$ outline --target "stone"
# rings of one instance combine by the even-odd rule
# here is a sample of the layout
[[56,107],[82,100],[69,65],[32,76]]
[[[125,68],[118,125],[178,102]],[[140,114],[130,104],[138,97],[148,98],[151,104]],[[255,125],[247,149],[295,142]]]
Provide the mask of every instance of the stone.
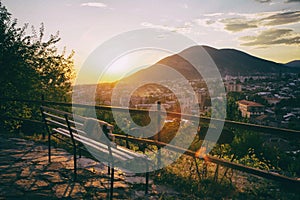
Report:
[[70,161],[67,161],[63,163],[64,167],[64,168],[69,169],[74,169],[74,161],[72,160],[68,160]]
[[15,172],[13,173],[6,173],[1,175],[1,179],[13,179],[17,178],[17,173]]
[[86,192],[85,188],[80,185],[81,184],[75,183],[71,183],[67,184],[59,184],[55,185],[52,189],[54,191],[57,198],[82,198],[84,193],[86,193]]
[[29,167],[25,167],[22,171],[20,175],[22,177],[26,177],[30,176],[33,172],[31,171]]
[[64,162],[68,161],[74,157],[70,158],[70,156],[58,156],[52,155],[51,157],[51,161],[54,162]]
[[60,171],[63,167],[64,169],[64,165],[60,162],[51,162],[46,168],[47,171]]
[[127,188],[130,186],[124,182],[119,181],[115,181],[114,184],[114,188]]
[[49,183],[43,180],[37,180],[33,183],[35,184],[31,187],[31,190],[37,190],[41,189],[45,187],[48,187],[49,185]]
[[42,156],[40,154],[40,156],[34,159],[33,158],[33,162],[39,162],[37,163],[47,161],[48,164],[48,157]]
[[66,181],[60,176],[59,172],[54,172],[50,171],[48,172],[44,172],[41,176],[46,179],[50,182],[53,183],[60,183],[64,181]]
[[39,171],[44,170],[45,166],[44,165],[36,164],[35,163],[34,169]]
[[0,168],[0,170],[3,170],[9,168],[11,165],[4,164],[3,166],[1,163]]
[[85,168],[96,165],[97,163],[97,162],[91,159],[82,157],[83,158],[79,158],[78,161],[78,167],[81,168]]
[[24,179],[20,179],[16,181],[15,184],[17,185],[22,189],[26,191],[30,190],[30,189],[32,186],[35,180],[33,179],[34,180]]
[[86,183],[85,181],[84,187],[91,187],[100,188],[104,188],[104,184],[106,179],[102,179],[102,181],[98,179],[89,179]]

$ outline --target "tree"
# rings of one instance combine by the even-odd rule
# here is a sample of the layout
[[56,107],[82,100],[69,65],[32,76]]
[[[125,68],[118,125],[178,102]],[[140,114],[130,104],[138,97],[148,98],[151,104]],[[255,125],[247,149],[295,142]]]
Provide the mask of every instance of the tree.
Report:
[[[62,53],[58,53],[56,45],[60,40],[58,33],[55,35],[51,35],[48,40],[44,40],[44,26],[42,23],[38,32],[32,26],[32,32],[29,36],[26,32],[28,25],[27,23],[21,28],[17,26],[17,20],[12,18],[10,14],[0,1],[0,82],[1,87],[0,88],[1,97],[8,98],[33,99],[40,99],[43,93],[48,100],[60,101],[67,98],[69,93],[70,94],[73,75],[73,50],[70,55],[66,55],[65,48]],[[1,115],[9,116],[11,115],[20,117],[24,116],[29,117],[36,115],[37,110],[34,111],[26,105],[19,106],[15,103],[10,102],[5,104],[1,102]]]
[[73,59],[72,61],[73,51],[70,55],[66,56],[64,51],[60,54],[55,46],[60,40],[58,33],[55,35],[51,35],[49,40],[43,42],[44,32],[44,26],[42,23],[38,35],[33,27],[32,35],[26,35],[27,24],[20,28],[17,27],[17,19],[12,20],[11,15],[0,2],[0,67],[1,71],[0,76],[1,92],[2,96],[7,97],[29,98],[33,96],[41,97],[41,94],[45,94],[52,100],[57,100],[71,90],[71,82],[73,74]]
[[244,119],[243,118],[236,102],[239,100],[243,99],[243,95],[235,92],[229,92],[227,96],[227,117],[225,117],[229,120],[238,121],[244,121]]

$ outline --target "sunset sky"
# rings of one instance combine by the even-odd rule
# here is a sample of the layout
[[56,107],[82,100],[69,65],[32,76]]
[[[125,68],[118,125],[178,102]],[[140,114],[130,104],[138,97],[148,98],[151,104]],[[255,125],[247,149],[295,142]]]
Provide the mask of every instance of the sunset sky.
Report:
[[[141,28],[159,28],[184,34],[201,45],[208,45],[217,48],[233,48],[241,50],[258,57],[278,62],[286,63],[292,60],[300,60],[300,0],[211,0],[207,1],[191,0],[140,1],[134,0],[112,0],[108,1],[100,0],[2,0],[2,2],[12,14],[14,18],[18,19],[19,25],[26,23],[34,25],[37,29],[42,21],[45,26],[47,34],[54,34],[59,30],[61,39],[60,46],[66,46],[69,51],[73,49],[75,53],[75,64],[78,71],[90,53],[99,45],[113,36],[123,32]],[[155,55],[152,59],[153,63],[162,57]]]

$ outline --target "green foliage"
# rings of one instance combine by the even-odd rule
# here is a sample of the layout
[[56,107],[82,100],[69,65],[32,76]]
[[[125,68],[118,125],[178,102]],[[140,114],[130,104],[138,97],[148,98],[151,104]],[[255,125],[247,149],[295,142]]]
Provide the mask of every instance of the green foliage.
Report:
[[264,105],[268,105],[268,101],[260,96],[256,94],[254,95],[250,95],[248,100],[251,101],[253,101]]
[[276,165],[277,160],[277,156],[274,157],[269,155],[269,149],[263,145],[263,140],[260,135],[260,134],[255,132],[249,131],[235,130],[235,135],[233,140],[231,144],[221,144],[216,146],[212,151],[212,155],[216,155],[224,159],[245,165],[251,167],[258,168],[264,170],[278,169],[278,165]]
[[21,28],[17,27],[17,19],[11,19],[11,15],[0,2],[0,10],[1,14],[0,27],[0,61],[1,73],[0,75],[1,93],[3,97],[32,98],[32,96],[36,96],[40,97],[44,93],[47,97],[47,99],[56,100],[61,100],[60,98],[70,91],[72,76],[73,78],[73,59],[72,61],[73,51],[70,55],[66,56],[64,51],[60,54],[55,46],[60,40],[58,33],[55,35],[51,35],[47,41],[44,41],[44,26],[42,23],[38,34],[32,27],[32,35],[26,35],[27,24]]
[[[60,101],[70,98],[71,85],[73,76],[73,52],[67,56],[65,50],[60,54],[57,49],[56,45],[60,40],[58,33],[50,36],[49,40],[44,40],[44,26],[42,23],[38,32],[32,26],[32,35],[27,34],[28,23],[21,28],[17,26],[17,20],[12,18],[10,14],[0,1],[0,82],[1,86],[0,89],[1,97],[8,98],[31,99],[36,99],[40,100],[43,94],[47,100]],[[39,117],[38,105],[30,108],[25,105],[13,102],[8,103],[1,103],[1,115],[8,116],[34,118]],[[17,126],[10,124],[15,128]]]
[[182,195],[180,199],[198,199],[208,198],[219,199],[224,198],[224,194],[228,197],[231,196],[234,191],[234,189],[227,179],[224,179],[222,183],[221,182],[217,183],[217,182],[213,180],[213,174],[214,172],[212,167],[209,167],[208,171],[208,175],[205,166],[204,168],[205,162],[201,160],[196,160],[190,157],[183,155],[174,163],[166,167],[161,170],[155,172],[154,178],[155,182],[170,185],[177,191]]
[[236,92],[229,92],[227,96],[227,108],[226,112],[227,116],[226,118],[229,120],[238,121],[244,121],[243,117],[242,117],[241,113],[238,108],[237,101],[242,99],[245,97],[241,94]]

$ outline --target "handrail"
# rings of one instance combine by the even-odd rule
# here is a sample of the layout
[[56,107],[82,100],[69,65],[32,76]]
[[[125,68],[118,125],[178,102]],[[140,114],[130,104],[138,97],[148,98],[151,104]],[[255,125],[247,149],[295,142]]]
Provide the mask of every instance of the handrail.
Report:
[[115,138],[123,139],[127,139],[134,142],[140,142],[167,148],[169,150],[176,152],[184,152],[183,154],[196,158],[217,164],[226,167],[244,172],[259,176],[265,178],[290,184],[291,184],[298,187],[300,186],[300,179],[292,178],[271,172],[250,167],[240,164],[231,162],[208,155],[206,155],[203,157],[197,157],[195,151],[183,149],[179,147],[166,143],[147,139],[130,137],[123,135],[114,134]]
[[[277,181],[287,184],[291,184],[292,187],[299,188],[300,184],[300,179],[292,178],[266,171],[246,166],[236,163],[231,162],[208,155],[206,155],[205,160],[219,165],[251,174],[259,176],[265,178]],[[286,136],[299,137],[300,131],[294,130],[271,127],[258,125],[232,121],[224,120],[226,126],[229,126],[239,128],[247,128],[247,130],[254,130],[260,132],[270,131],[273,134],[278,134]],[[94,106],[82,104],[75,104],[62,102],[58,102],[35,100],[29,100],[6,98],[0,98],[0,101],[15,101],[29,103],[48,105],[54,105],[71,107],[72,106],[84,108],[95,108],[100,110],[104,110],[111,111],[111,109],[115,109],[119,111],[124,111],[128,112],[128,108],[105,106],[100,106],[98,105]],[[161,147],[164,146],[168,146],[168,149],[175,151],[184,152],[184,154],[195,158],[195,152],[190,150],[183,149],[179,147],[172,145],[159,141],[151,140],[147,139],[130,137],[125,135],[121,135],[115,134],[115,137],[121,139],[126,139],[135,142],[141,142]],[[199,117],[192,115],[183,114],[172,112],[166,112],[166,114],[170,114],[172,116],[179,116],[187,118],[191,120],[211,120],[222,121],[218,119],[210,119],[206,117]],[[12,117],[7,117],[7,118],[19,120],[30,121],[40,123],[42,122],[35,120]],[[138,113],[148,113],[148,110],[130,109],[129,110]],[[0,118],[4,118],[6,116],[1,116]]]
[[[287,129],[260,125],[247,123],[228,120],[223,120],[202,116],[198,116],[192,115],[173,112],[166,112],[160,111],[161,114],[167,114],[174,117],[180,117],[184,119],[187,119],[195,121],[199,121],[205,123],[214,122],[224,122],[225,126],[237,128],[243,128],[249,130],[260,132],[270,132],[274,135],[277,135],[287,137],[300,137],[300,131],[298,130]],[[100,105],[75,104],[75,103],[58,102],[38,100],[27,100],[15,98],[0,98],[0,101],[15,101],[27,103],[34,103],[46,105],[53,105],[71,107],[85,108],[89,108],[107,111],[111,111],[113,109],[120,112],[129,112],[128,111],[135,113],[144,113],[146,114],[150,112],[158,112],[156,111],[151,111],[144,109],[139,109],[119,107]]]

